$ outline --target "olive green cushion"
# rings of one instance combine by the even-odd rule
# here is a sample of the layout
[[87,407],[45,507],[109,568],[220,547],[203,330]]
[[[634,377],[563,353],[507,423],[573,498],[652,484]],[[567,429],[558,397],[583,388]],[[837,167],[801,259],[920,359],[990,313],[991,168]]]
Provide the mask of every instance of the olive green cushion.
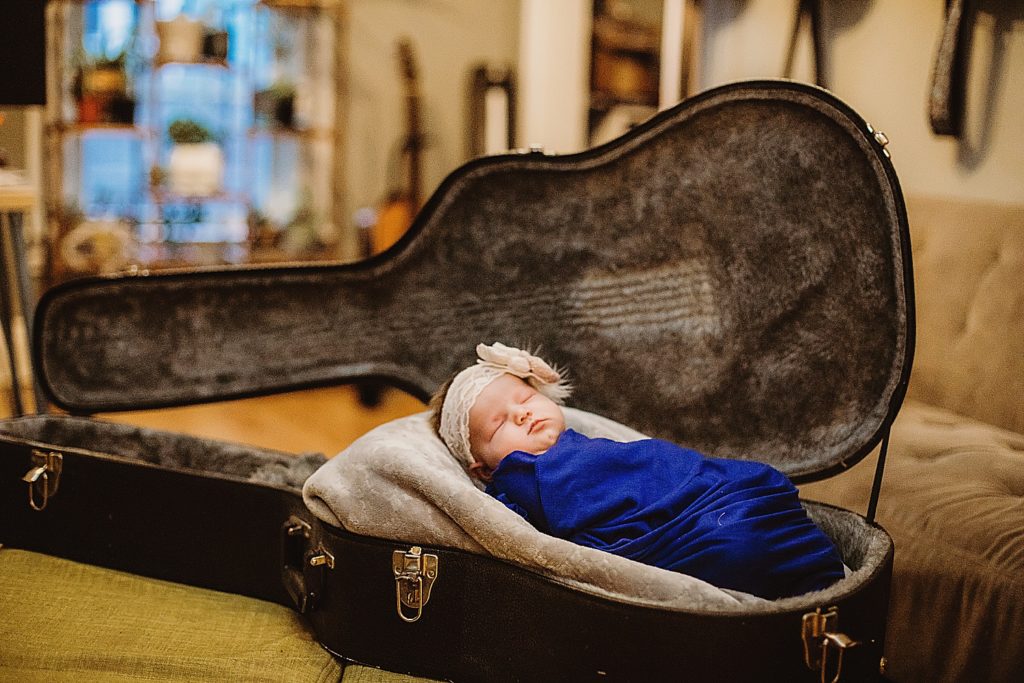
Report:
[[340,681],[343,666],[319,645],[301,618],[289,608],[260,600],[146,578],[25,551],[2,548],[0,558],[0,681],[119,681],[123,680],[254,681]]
[[434,679],[421,678],[382,670],[356,664],[349,664],[345,669],[342,683],[434,683]]

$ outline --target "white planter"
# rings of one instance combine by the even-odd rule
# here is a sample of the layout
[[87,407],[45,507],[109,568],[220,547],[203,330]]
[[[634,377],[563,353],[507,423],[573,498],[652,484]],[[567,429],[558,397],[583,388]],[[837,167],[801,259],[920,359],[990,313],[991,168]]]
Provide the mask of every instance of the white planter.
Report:
[[159,49],[156,61],[163,62],[183,62],[188,63],[200,61],[203,41],[203,25],[201,21],[189,19],[183,15],[178,15],[173,21],[156,21],[156,27],[159,39]]
[[224,170],[224,159],[222,150],[215,142],[184,144],[175,144],[171,150],[168,169],[168,185],[171,193],[183,196],[209,196],[218,193],[222,186]]

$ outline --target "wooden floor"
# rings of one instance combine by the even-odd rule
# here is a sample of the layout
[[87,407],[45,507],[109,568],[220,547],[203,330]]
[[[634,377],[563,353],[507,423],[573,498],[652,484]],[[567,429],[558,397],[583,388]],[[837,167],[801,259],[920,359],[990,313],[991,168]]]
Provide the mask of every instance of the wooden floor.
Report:
[[[319,452],[331,457],[369,429],[390,420],[426,409],[421,401],[396,389],[384,388],[377,406],[368,407],[361,402],[354,386],[344,386],[199,406],[115,414],[102,414],[95,417],[118,422],[270,448],[292,453]],[[0,416],[7,417],[11,412],[9,395],[0,395]],[[24,405],[33,405],[31,398],[23,392]]]

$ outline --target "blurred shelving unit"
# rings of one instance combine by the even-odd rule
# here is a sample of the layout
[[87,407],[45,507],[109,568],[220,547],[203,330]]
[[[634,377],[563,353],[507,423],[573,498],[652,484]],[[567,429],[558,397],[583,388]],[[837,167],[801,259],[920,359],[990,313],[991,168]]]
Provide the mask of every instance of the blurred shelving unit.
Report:
[[44,187],[48,244],[45,286],[77,276],[134,268],[146,269],[289,260],[327,260],[337,258],[343,223],[339,217],[341,135],[339,94],[343,14],[341,0],[50,0],[47,7],[49,87],[45,136],[47,166]]

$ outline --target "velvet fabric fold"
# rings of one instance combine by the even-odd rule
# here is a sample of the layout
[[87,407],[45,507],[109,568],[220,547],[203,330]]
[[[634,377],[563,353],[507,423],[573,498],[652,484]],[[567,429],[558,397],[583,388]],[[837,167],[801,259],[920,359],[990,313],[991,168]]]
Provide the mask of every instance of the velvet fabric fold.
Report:
[[758,462],[708,458],[695,451],[662,440],[648,439],[626,443],[599,438],[589,438],[569,429],[550,450],[539,456],[517,451],[504,458],[486,491],[545,533],[651,565],[694,576],[719,587],[738,590],[769,599],[788,597],[826,588],[843,577],[843,564],[833,543],[807,516],[790,481],[774,468]]

